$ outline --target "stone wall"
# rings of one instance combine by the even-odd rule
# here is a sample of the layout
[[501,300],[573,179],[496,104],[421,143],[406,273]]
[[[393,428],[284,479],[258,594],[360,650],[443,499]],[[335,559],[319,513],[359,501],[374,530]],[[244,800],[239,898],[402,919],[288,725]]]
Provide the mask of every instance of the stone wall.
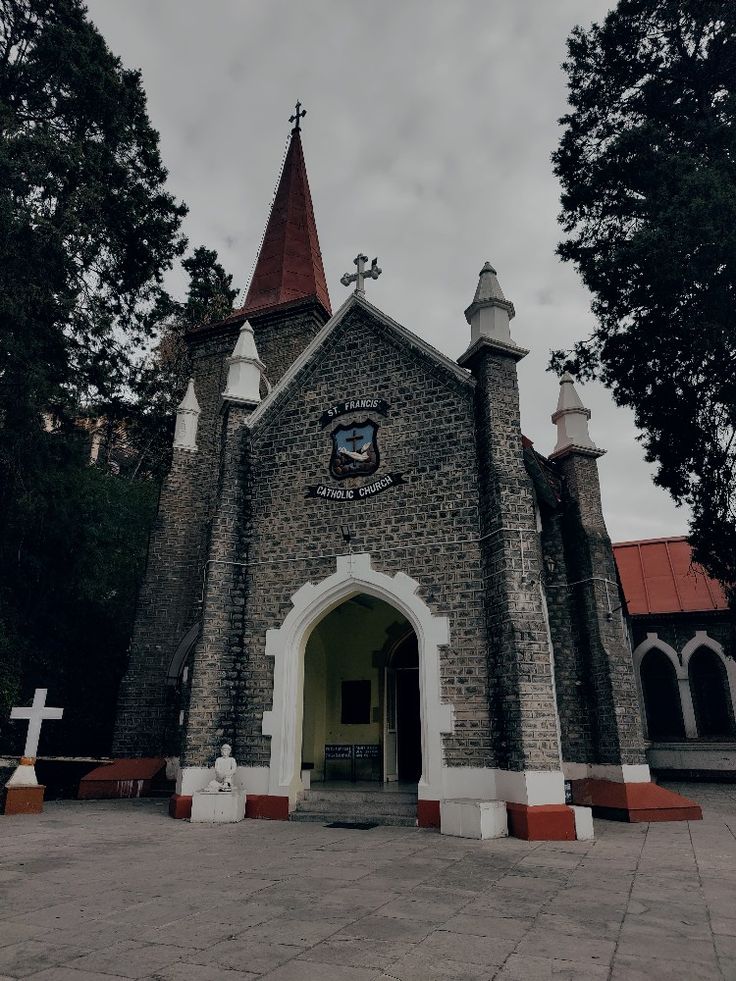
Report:
[[591,721],[591,741],[592,759],[573,759],[568,762],[593,762],[601,764],[641,764],[645,762],[642,725],[628,638],[614,557],[601,508],[599,479],[596,458],[582,452],[573,451],[558,461],[563,490],[563,529],[569,593],[572,598],[575,627],[582,649],[583,690],[588,694],[586,715]]
[[680,655],[685,645],[695,637],[696,632],[705,631],[711,639],[721,644],[726,655],[736,659],[736,624],[731,613],[726,612],[701,612],[636,616],[631,618],[632,644],[634,648],[644,641],[648,633],[656,633],[659,639],[671,646]]
[[265,366],[267,378],[272,385],[276,384],[291,365],[317,334],[327,319],[327,314],[317,303],[302,302],[296,307],[251,317],[250,321],[253,328],[259,357]]
[[561,508],[542,508],[541,544],[544,557],[544,582],[549,622],[554,654],[556,697],[559,715],[562,756],[564,761],[587,761],[592,758],[591,721],[588,707],[593,699],[584,656],[584,639],[581,632],[574,591],[569,585],[572,580],[568,572],[564,544]]
[[180,734],[178,715],[180,706],[177,688],[166,684],[167,672],[180,641],[200,616],[205,563],[209,547],[210,522],[217,485],[221,435],[221,396],[226,380],[226,360],[234,346],[239,327],[231,326],[210,332],[193,335],[190,352],[197,399],[200,405],[196,453],[174,449],[171,470],[163,484],[157,516],[150,538],[146,571],[139,597],[126,674],[121,685],[113,753],[117,756],[142,756],[178,753]]
[[473,371],[478,381],[476,397],[476,428],[480,489],[483,588],[488,640],[488,672],[493,682],[491,700],[499,725],[498,764],[512,770],[556,770],[561,766],[550,642],[541,587],[541,566],[533,485],[524,465],[520,425],[518,387],[515,358],[483,348],[473,361]]
[[[421,595],[434,614],[450,617],[450,644],[441,661],[442,698],[455,705],[455,732],[445,738],[445,755],[448,765],[494,766],[489,708],[485,629],[480,571],[477,469],[473,430],[473,384],[429,358],[419,349],[409,350],[363,310],[353,309],[331,335],[316,358],[256,425],[248,452],[251,480],[249,495],[252,523],[237,550],[248,562],[242,641],[237,638],[238,625],[231,625],[228,643],[240,645],[241,687],[229,729],[238,761],[245,765],[269,765],[271,741],[261,733],[263,712],[272,708],[273,662],[264,655],[266,630],[279,627],[291,608],[290,597],[307,581],[317,582],[334,573],[336,556],[347,551],[339,527],[346,524],[351,530],[353,550],[370,552],[374,568],[389,575],[404,572],[421,583]],[[386,418],[363,411],[338,422],[361,421],[369,414],[380,426],[378,433],[381,464],[375,478],[388,472],[403,472],[406,482],[373,497],[353,502],[332,502],[306,496],[307,484],[338,483],[328,475],[332,427],[320,428],[320,415],[336,401],[362,396],[385,399],[391,408]],[[216,740],[192,717],[188,728],[201,734],[188,739],[185,762],[193,766],[210,761]],[[339,483],[342,487],[360,486],[373,478],[350,478]],[[210,558],[220,558],[221,552],[214,547]]]

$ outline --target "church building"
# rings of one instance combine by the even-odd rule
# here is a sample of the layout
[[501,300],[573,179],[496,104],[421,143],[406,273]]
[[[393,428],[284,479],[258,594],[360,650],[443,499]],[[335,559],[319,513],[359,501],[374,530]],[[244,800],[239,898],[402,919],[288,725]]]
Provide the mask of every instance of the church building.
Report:
[[223,321],[193,329],[187,336],[193,374],[178,412],[171,470],[163,486],[119,706],[114,748],[116,757],[174,756],[178,762],[171,816],[188,817],[193,794],[207,786],[222,743],[230,743],[250,818],[293,819],[332,815],[329,793],[360,786],[363,820],[389,816],[392,790],[397,814],[422,827],[439,827],[448,801],[504,802],[510,834],[527,839],[574,839],[592,813],[627,820],[684,820],[701,816],[698,805],[652,783],[646,757],[637,686],[614,557],[601,508],[597,460],[603,453],[589,436],[589,417],[569,376],[561,378],[554,451],[547,459],[520,430],[517,364],[527,354],[510,331],[515,311],[489,261],[469,273],[469,305],[458,321],[468,347],[456,363],[423,340],[420,325],[402,326],[365,296],[381,269],[359,255],[346,299],[333,313],[307,178],[298,109],[285,161],[245,305]]

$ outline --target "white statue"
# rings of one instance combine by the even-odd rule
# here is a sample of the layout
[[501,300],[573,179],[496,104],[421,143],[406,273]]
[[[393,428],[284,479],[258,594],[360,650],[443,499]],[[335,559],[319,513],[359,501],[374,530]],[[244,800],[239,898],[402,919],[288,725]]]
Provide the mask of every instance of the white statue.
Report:
[[221,748],[222,755],[215,760],[215,779],[211,780],[205,789],[206,793],[232,792],[233,788],[233,780],[237,767],[236,761],[231,755],[231,746],[228,744],[223,744]]

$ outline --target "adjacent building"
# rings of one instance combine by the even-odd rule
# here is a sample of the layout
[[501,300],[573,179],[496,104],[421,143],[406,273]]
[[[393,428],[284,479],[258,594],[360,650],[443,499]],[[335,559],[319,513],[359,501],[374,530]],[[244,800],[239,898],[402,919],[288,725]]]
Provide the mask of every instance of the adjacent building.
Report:
[[683,537],[621,543],[613,546],[629,619],[636,681],[640,697],[649,764],[661,777],[732,779],[736,776],[736,659],[736,627],[723,587],[692,561],[691,547]]

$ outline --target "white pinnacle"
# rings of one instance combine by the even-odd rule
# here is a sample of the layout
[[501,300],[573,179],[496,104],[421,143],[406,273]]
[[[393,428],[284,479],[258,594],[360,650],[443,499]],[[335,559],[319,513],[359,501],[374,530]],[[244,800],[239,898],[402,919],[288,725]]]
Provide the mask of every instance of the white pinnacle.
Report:
[[177,409],[174,442],[174,448],[181,449],[191,452],[196,452],[197,448],[196,440],[200,407],[196,397],[194,379],[190,377],[185,395]]
[[513,304],[505,298],[497,277],[496,271],[490,262],[486,262],[480,272],[479,279],[473,301],[465,312],[465,317],[471,328],[471,344],[483,337],[509,344],[512,344],[509,324],[515,313]]
[[579,450],[598,456],[606,452],[597,448],[590,437],[588,422],[591,416],[590,410],[585,408],[575,388],[572,376],[566,371],[560,379],[560,389],[556,411],[550,418],[557,426],[557,443],[551,456],[555,457],[570,451]]
[[243,402],[255,404],[260,403],[260,386],[262,375],[265,369],[258,356],[253,329],[247,319],[242,326],[232,355],[228,360],[228,373],[226,389],[223,394],[223,398],[237,402]]

